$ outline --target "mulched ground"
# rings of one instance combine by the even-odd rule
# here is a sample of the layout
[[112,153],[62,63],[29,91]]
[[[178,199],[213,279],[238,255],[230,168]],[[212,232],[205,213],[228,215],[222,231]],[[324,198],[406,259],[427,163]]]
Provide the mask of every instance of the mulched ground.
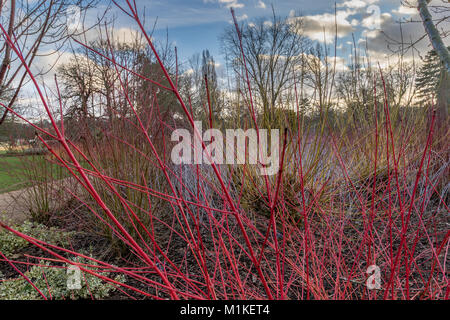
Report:
[[[113,249],[109,240],[96,232],[89,227],[89,213],[79,207],[70,207],[63,210],[66,214],[56,216],[48,222],[48,226],[53,226],[65,231],[77,231],[76,235],[71,238],[70,249],[77,252],[83,251],[88,252],[97,259],[115,265],[123,267],[143,267],[143,263],[131,253],[120,249]],[[168,248],[167,254],[173,262],[192,278],[202,276],[196,261],[183,240],[175,236],[167,240],[167,230],[156,230],[157,234],[166,235],[159,239],[161,248]],[[27,269],[27,263],[36,263],[37,260],[29,257],[39,257],[54,258],[49,254],[34,246],[30,245],[12,257],[13,261],[25,263],[24,264],[16,263],[16,267],[23,272]],[[438,238],[432,239],[436,244],[441,242],[448,229],[448,214],[442,211],[434,215],[437,222],[434,231]],[[213,246],[208,228],[205,224],[200,230],[207,254],[208,268],[213,271],[215,265],[214,251],[210,250]],[[429,244],[425,241],[419,241],[415,251],[423,254],[418,262],[423,271],[431,269],[431,253],[429,249]],[[170,298],[165,294],[160,293],[137,280],[127,276],[126,283],[143,291],[165,298]],[[130,295],[135,298],[142,299],[147,297],[128,290],[120,291],[116,289],[108,299],[130,299]],[[242,254],[241,250],[236,248],[235,255],[241,254],[240,267],[246,273],[250,270],[256,275],[256,271],[249,258]],[[8,278],[16,278],[19,274],[7,263],[0,260],[0,271]],[[332,294],[335,285],[331,280],[337,274],[330,265],[328,278],[324,280],[323,287]],[[353,294],[355,299],[363,297],[366,290],[363,282],[359,283],[352,283]],[[292,291],[287,296],[291,299],[299,299],[300,293],[304,288],[300,282],[293,284]],[[342,251],[342,255],[347,256],[346,264],[351,266],[354,255],[351,244]],[[263,292],[261,285],[257,279],[250,279],[249,286],[257,292]],[[268,252],[266,261],[263,261],[263,268],[269,264],[275,264],[275,255]],[[264,233],[268,222],[263,218],[258,218],[257,224],[260,228],[260,232]],[[420,274],[414,271],[411,275],[411,284],[421,283]],[[350,228],[345,231],[348,238],[357,235],[357,230]],[[160,282],[159,277],[153,272],[144,275],[153,280]],[[418,218],[414,216],[411,225],[418,225]],[[289,281],[289,269],[287,266],[285,281]],[[312,223],[322,224],[320,217],[316,217],[316,221]],[[294,252],[286,252],[287,256],[296,257]],[[416,289],[412,288],[412,292],[420,292],[420,285]],[[254,247],[262,244],[252,240]],[[236,232],[238,238],[243,244],[243,239],[239,239],[240,232]],[[395,239],[394,248],[400,244]],[[227,261],[222,261],[225,269]],[[230,228],[237,228],[233,224]],[[320,237],[319,232],[315,236]],[[233,219],[229,219],[232,224]],[[313,294],[311,298],[315,298]]]

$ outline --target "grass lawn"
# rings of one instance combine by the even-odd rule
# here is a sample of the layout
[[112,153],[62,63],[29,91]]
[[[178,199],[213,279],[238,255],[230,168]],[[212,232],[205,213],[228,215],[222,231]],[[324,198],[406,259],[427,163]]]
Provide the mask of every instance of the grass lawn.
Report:
[[[0,194],[22,189],[31,186],[33,180],[35,184],[40,182],[38,181],[48,181],[46,177],[52,177],[56,180],[62,179],[68,177],[68,172],[57,164],[51,163],[44,158],[46,157],[41,155],[11,156],[1,156],[0,152]],[[80,161],[81,165],[84,166],[89,167],[85,161]]]
[[20,174],[22,172],[24,164],[23,161],[25,159],[20,159],[20,157],[0,157],[0,193],[4,193],[20,189],[26,187],[27,183],[22,181],[23,179]]

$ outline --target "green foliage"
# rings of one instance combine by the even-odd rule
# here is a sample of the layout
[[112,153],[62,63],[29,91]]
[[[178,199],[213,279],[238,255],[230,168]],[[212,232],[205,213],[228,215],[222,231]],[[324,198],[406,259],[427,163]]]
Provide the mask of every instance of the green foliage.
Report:
[[[89,273],[81,273],[80,289],[69,289],[68,282],[68,272],[66,267],[58,266],[51,266],[49,262],[40,261],[39,266],[33,266],[25,274],[33,283],[47,298],[51,298],[56,300],[65,299],[100,299],[108,297],[114,289],[114,286]],[[0,281],[3,280],[0,284],[0,300],[38,300],[42,298],[38,292],[34,289],[30,283],[23,278],[5,280],[0,273]],[[88,263],[91,265],[85,268],[98,273],[97,264],[83,259],[78,259],[78,263]],[[124,283],[125,277],[122,275],[118,275],[113,280]],[[110,272],[102,272],[102,276],[109,277]]]
[[[55,228],[49,228],[44,225],[26,221],[22,225],[14,227],[14,229],[29,236],[48,243],[55,245],[61,245],[63,246],[68,244],[68,240],[73,234],[73,232],[63,232]],[[13,255],[28,246],[29,242],[21,238],[10,232],[2,231],[0,234],[0,250],[4,255],[9,256]]]
[[[0,194],[22,189],[31,186],[35,186],[34,190],[46,188],[42,183],[54,180],[61,179],[67,176],[67,173],[57,165],[48,161],[43,155],[40,155],[42,149],[26,149],[28,150],[10,151],[2,151],[11,155],[7,156],[0,156]],[[10,156],[16,152],[18,156]]]
[[439,85],[441,78],[442,71],[443,69],[440,60],[438,56],[434,50],[430,50],[426,55],[423,64],[418,72],[416,80],[416,85],[418,93],[418,97],[421,103],[429,103],[433,97],[433,96],[437,96],[438,92]]
[[17,190],[27,186],[24,182],[20,175],[23,171],[23,165],[20,157],[0,157],[0,194],[9,192]]

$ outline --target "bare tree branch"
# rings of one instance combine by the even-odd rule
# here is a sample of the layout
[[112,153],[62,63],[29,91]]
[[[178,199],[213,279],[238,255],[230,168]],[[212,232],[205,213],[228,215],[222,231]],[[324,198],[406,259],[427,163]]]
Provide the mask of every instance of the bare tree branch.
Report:
[[433,22],[431,14],[428,8],[428,4],[432,1],[430,0],[418,0],[418,9],[424,25],[426,31],[432,45],[434,49],[438,55],[444,67],[448,74],[450,74],[450,54],[447,48],[444,44],[441,37],[439,32]]

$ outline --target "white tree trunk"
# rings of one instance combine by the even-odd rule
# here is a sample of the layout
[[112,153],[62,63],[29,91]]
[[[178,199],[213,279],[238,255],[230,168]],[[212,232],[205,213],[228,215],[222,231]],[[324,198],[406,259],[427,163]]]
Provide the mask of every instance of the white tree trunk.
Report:
[[443,42],[439,32],[433,22],[428,6],[431,0],[418,0],[418,9],[426,32],[435,51],[438,55],[443,66],[443,73],[439,87],[438,93],[439,115],[440,120],[444,122],[446,121],[448,116],[450,103],[450,55],[449,51]]
[[426,31],[432,45],[434,49],[438,55],[446,70],[450,75],[450,54],[448,48],[444,44],[440,35],[432,20],[432,17],[428,9],[428,4],[432,0],[418,0],[418,9],[424,25]]

